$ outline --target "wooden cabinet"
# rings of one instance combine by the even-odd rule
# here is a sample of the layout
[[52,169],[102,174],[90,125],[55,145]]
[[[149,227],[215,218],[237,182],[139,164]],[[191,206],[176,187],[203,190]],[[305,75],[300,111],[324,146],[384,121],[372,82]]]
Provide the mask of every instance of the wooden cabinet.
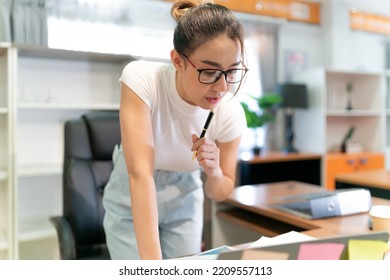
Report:
[[352,172],[368,170],[383,169],[385,162],[385,158],[383,153],[361,153],[357,154],[329,154],[325,156],[326,175],[326,179],[325,184],[326,188],[331,190],[335,189],[335,175],[341,174],[352,173]]
[[[294,116],[295,144],[300,151],[304,152],[323,153],[326,157],[323,167],[324,180],[323,184],[333,190],[335,182],[331,181],[335,173],[350,172],[367,168],[383,168],[386,142],[385,109],[385,78],[382,72],[355,71],[330,68],[316,67],[302,72],[295,77],[295,81],[304,83],[308,86],[309,96],[309,108],[296,110]],[[349,154],[331,155],[340,152],[343,139],[345,135],[351,127],[355,128],[353,135],[349,142],[358,143],[362,148],[362,155]],[[369,154],[377,155],[377,159]]]
[[227,7],[233,11],[236,11],[250,13],[255,13],[256,11],[256,0],[241,1],[239,0],[215,0],[214,2],[218,4],[223,5]]
[[321,174],[322,158],[320,154],[302,153],[292,153],[288,154],[276,151],[266,151],[257,156],[254,156],[250,153],[242,153],[239,161],[238,172],[239,173],[237,185],[244,185],[268,183],[273,182],[288,181],[292,180],[297,181],[304,182],[316,185],[321,185]]
[[264,16],[274,17],[314,24],[320,24],[320,5],[321,4],[307,1],[273,0],[249,0],[245,1],[237,0],[214,0],[215,3],[223,5],[227,7],[233,11]]
[[340,174],[335,177],[336,183],[336,189],[357,188],[364,188],[370,191],[371,196],[382,197],[380,198],[390,199],[390,170],[380,169],[375,169],[373,170],[368,170],[360,171],[352,173]]

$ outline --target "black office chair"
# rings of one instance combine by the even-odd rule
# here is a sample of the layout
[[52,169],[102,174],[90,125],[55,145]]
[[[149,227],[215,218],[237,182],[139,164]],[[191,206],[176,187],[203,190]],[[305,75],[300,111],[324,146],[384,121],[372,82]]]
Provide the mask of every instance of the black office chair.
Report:
[[104,210],[102,206],[102,197],[104,189],[113,167],[112,155],[115,145],[120,143],[121,139],[120,134],[119,115],[118,111],[110,111],[106,112],[93,112],[85,114],[79,119],[67,120],[64,128],[65,138],[63,176],[63,216],[50,217],[50,220],[55,227],[58,235],[61,259],[110,259],[106,244],[103,223]]

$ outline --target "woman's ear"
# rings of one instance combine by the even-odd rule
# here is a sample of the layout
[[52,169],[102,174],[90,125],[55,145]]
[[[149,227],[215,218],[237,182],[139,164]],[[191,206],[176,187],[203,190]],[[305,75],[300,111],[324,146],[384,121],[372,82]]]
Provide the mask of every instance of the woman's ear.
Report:
[[174,49],[172,49],[170,54],[172,63],[176,69],[177,70],[178,70],[183,67],[183,62],[182,58],[178,52]]

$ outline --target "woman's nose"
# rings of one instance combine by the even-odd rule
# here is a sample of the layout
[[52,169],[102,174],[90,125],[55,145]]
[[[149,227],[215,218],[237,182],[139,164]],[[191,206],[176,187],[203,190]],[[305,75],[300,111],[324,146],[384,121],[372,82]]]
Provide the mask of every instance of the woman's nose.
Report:
[[220,78],[215,83],[213,88],[218,91],[221,92],[225,92],[228,88],[228,83],[226,82],[226,78],[224,74],[222,74]]

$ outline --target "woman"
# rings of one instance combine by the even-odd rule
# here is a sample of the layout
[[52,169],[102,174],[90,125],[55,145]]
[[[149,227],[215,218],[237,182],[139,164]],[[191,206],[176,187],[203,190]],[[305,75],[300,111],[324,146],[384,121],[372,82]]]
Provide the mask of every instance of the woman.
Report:
[[[163,259],[198,253],[201,249],[203,218],[203,191],[210,198],[219,201],[225,200],[234,188],[237,156],[241,135],[246,125],[245,116],[239,102],[228,90],[235,84],[237,91],[247,71],[243,61],[243,28],[229,10],[222,6],[201,1],[178,1],[172,6],[171,14],[178,23],[174,33],[174,48],[171,52],[172,65],[153,62],[137,61],[129,63],[124,69],[121,77],[122,87],[120,110],[122,145],[114,153],[114,168],[106,187],[103,201],[106,212],[104,222],[110,254],[113,259]],[[198,138],[211,109],[214,113],[205,137]],[[203,190],[200,176],[200,167],[207,176]],[[196,150],[195,159],[191,159]]]

